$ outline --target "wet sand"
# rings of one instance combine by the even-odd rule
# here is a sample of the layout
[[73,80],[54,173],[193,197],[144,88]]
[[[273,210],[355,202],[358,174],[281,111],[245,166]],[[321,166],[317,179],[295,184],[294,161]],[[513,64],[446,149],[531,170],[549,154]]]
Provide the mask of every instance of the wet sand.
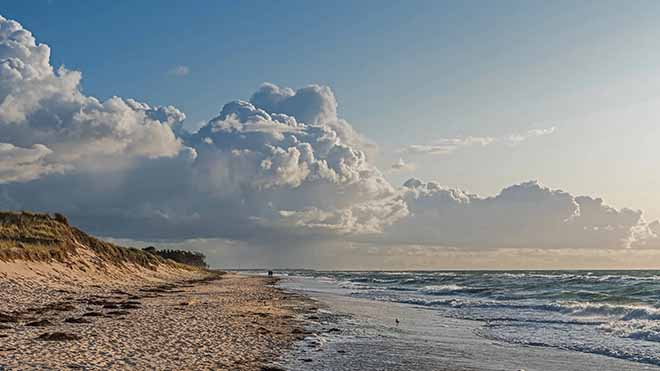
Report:
[[276,281],[270,278],[244,276],[230,273],[209,275],[198,273],[146,283],[128,280],[100,285],[67,285],[64,281],[55,286],[47,281],[0,278],[0,370],[63,369],[95,370],[99,369],[204,370],[266,370],[305,336],[300,314],[310,310],[313,304],[301,296],[285,292],[272,286]]

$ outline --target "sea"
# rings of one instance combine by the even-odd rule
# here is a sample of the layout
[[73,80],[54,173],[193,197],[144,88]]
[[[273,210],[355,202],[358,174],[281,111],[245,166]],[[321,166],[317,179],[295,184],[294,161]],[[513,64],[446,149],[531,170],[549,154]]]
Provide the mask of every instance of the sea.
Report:
[[304,346],[286,362],[289,369],[312,370],[351,370],[355,369],[384,370],[615,370],[660,369],[660,271],[396,271],[276,271],[277,276],[283,277],[280,286],[286,289],[305,293],[319,302],[319,314],[313,316],[317,334],[309,339],[310,346]]

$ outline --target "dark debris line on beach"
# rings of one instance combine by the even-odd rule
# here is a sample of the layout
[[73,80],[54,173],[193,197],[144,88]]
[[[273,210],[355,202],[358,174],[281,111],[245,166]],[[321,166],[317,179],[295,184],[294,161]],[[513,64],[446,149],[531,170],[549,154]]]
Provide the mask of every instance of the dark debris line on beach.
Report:
[[79,340],[80,338],[79,336],[74,334],[62,332],[54,332],[52,333],[45,333],[37,337],[38,340],[49,341],[66,341]]
[[[140,309],[142,304],[139,299],[152,297],[156,295],[139,293],[180,293],[185,291],[179,288],[186,288],[209,281],[209,279],[199,279],[186,281],[178,284],[165,284],[152,287],[139,288],[137,294],[132,294],[122,290],[113,290],[114,296],[91,295],[92,297],[78,299],[77,303],[88,306],[88,310],[79,316],[69,316],[63,319],[61,323],[74,324],[93,324],[89,317],[122,319],[130,314],[129,310]],[[32,327],[48,327],[58,325],[53,318],[36,319],[32,316],[53,313],[63,313],[75,311],[77,307],[70,302],[53,302],[37,308],[30,308],[22,312],[8,313],[0,312],[0,330],[9,330],[15,328],[9,325]],[[36,337],[37,340],[48,341],[72,341],[81,339],[79,335],[57,331],[44,333]],[[105,313],[93,310],[89,310],[91,305],[110,310]],[[0,338],[8,338],[10,334],[0,334]],[[15,349],[3,348],[0,351],[10,351]]]
[[[201,284],[209,280],[200,280],[183,285],[159,285],[137,289],[133,292],[114,292],[110,294],[105,293],[75,298],[69,296],[68,301],[45,305],[18,313],[0,313],[3,328],[14,329],[23,326],[28,326],[34,329],[24,334],[38,341],[49,342],[76,342],[87,343],[90,332],[94,323],[100,323],[103,328],[111,321],[122,320],[131,314],[130,310],[143,308],[150,303],[143,300],[154,295],[171,298],[164,301],[172,304],[171,310],[193,310],[206,302],[177,293],[186,292],[185,288]],[[250,297],[249,302],[253,307],[247,311],[235,315],[250,317],[255,326],[250,327],[257,336],[250,337],[275,346],[272,351],[267,351],[247,363],[240,364],[239,368],[259,369],[274,371],[287,369],[269,363],[290,348],[282,342],[284,338],[302,340],[307,336],[311,335],[293,313],[276,314],[261,309],[261,305],[270,306],[274,303],[282,303],[273,307],[287,309],[294,308],[294,312],[309,314],[311,310],[316,311],[317,307],[294,301],[290,303],[288,299],[304,299],[295,295],[290,295],[270,286],[265,292],[257,291],[254,297]],[[280,323],[295,323],[294,327],[279,328],[269,322],[274,320]],[[0,345],[0,352],[12,351],[13,346],[3,349]],[[14,337],[13,333],[5,333],[0,335]],[[269,292],[280,291],[273,297]],[[279,339],[271,343],[270,338]],[[271,285],[277,281],[268,281]],[[277,319],[270,319],[276,315]]]

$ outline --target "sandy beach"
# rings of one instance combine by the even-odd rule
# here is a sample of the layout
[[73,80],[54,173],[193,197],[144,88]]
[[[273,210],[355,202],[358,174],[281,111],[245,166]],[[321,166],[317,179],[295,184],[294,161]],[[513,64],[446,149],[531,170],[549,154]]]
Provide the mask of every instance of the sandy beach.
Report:
[[150,369],[167,370],[188,369],[255,370],[268,369],[304,332],[297,316],[310,306],[301,296],[286,293],[273,287],[275,280],[264,277],[251,277],[228,273],[182,272],[163,272],[160,277],[154,276],[83,285],[79,282],[30,279],[7,274],[9,264],[0,265],[0,370],[63,369]]

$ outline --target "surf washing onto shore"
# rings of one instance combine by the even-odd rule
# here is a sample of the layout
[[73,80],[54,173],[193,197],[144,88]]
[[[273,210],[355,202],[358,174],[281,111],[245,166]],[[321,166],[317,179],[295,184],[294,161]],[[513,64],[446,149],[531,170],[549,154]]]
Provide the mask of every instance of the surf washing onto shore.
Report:
[[[360,300],[376,304],[397,303],[399,308],[411,307],[417,310],[382,316],[414,316],[431,314],[449,319],[472,320],[478,323],[473,332],[477,336],[488,341],[528,348],[570,351],[598,356],[606,363],[624,361],[626,365],[654,368],[660,365],[660,271],[526,271],[506,272],[484,271],[442,272],[338,272],[290,271],[281,274],[290,276],[288,286],[295,289]],[[409,317],[400,321],[412,321]],[[382,321],[393,321],[391,317]]]

